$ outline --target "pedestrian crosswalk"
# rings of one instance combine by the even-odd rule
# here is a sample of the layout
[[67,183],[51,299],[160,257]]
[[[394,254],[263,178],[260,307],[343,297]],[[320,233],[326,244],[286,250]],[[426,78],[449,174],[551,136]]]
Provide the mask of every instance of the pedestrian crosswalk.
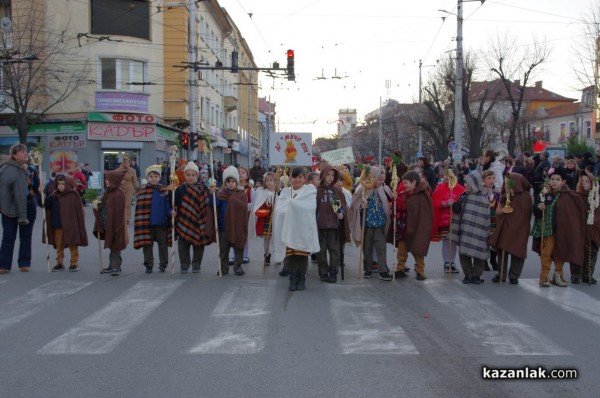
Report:
[[267,337],[266,335],[271,302],[274,294],[275,281],[263,281],[258,284],[243,281],[227,289],[217,304],[210,317],[207,328],[198,344],[189,351],[193,354],[253,354],[261,352],[265,346]]
[[460,281],[429,280],[423,285],[432,297],[441,304],[450,308],[462,319],[469,333],[484,345],[490,347],[497,355],[569,355],[567,351],[557,347],[557,345],[529,324],[520,321],[514,316],[502,309],[500,305],[486,298],[483,294],[472,289],[469,291],[465,290]]
[[[486,290],[443,279],[421,282],[411,281],[384,284],[376,280],[340,283],[333,285],[313,283],[306,292],[288,292],[284,280],[248,277],[243,279],[219,279],[202,283],[222,283],[217,295],[210,295],[212,301],[207,312],[194,314],[202,327],[193,330],[194,336],[183,353],[190,355],[245,355],[260,354],[280,336],[274,335],[273,330],[283,313],[292,309],[277,308],[278,299],[287,294],[287,299],[302,300],[317,291],[323,298],[321,308],[295,306],[292,311],[302,311],[310,317],[311,311],[329,311],[329,324],[312,325],[336,340],[335,353],[346,355],[421,355],[424,336],[407,319],[389,311],[394,304],[382,290],[396,294],[420,294],[419,302],[430,302],[450,313],[469,340],[491,354],[503,356],[544,355],[573,355],[572,351],[523,313],[511,312],[485,294]],[[183,279],[121,280],[120,291],[96,311],[60,326],[62,330],[33,347],[33,352],[42,355],[74,355],[107,354],[119,349],[146,321],[180,289],[197,288],[196,281]],[[20,322],[31,322],[40,314],[76,294],[83,296],[94,282],[63,280],[53,280],[8,299],[0,308],[0,331],[18,328]],[[548,305],[594,326],[600,325],[600,301],[593,295],[573,287],[540,289],[536,280],[523,279],[518,287],[503,287],[528,297],[545,299]],[[10,286],[12,291],[20,289],[13,281],[1,280],[3,288]],[[503,288],[492,285],[486,289]],[[172,327],[186,328],[185,324]],[[409,288],[411,293],[401,293]]]
[[110,352],[132,332],[134,328],[140,324],[184,282],[182,281],[140,281],[100,310],[85,319],[79,324],[55,339],[39,350],[39,354],[105,354]]

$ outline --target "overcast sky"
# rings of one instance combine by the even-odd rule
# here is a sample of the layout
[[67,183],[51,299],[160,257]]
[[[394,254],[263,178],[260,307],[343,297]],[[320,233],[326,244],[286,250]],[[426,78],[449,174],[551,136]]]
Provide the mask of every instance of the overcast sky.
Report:
[[[439,9],[456,12],[457,0],[372,0],[368,1],[332,0],[218,0],[227,9],[249,44],[258,66],[267,66],[276,60],[285,68],[286,58],[285,53],[288,48],[295,50],[296,82],[288,82],[285,78],[273,79],[261,73],[259,95],[269,97],[277,104],[279,131],[298,132],[313,132],[313,138],[335,134],[338,109],[355,108],[360,122],[365,114],[378,108],[380,97],[411,103],[418,101],[418,63],[421,58],[424,65],[435,65],[436,61],[456,47],[456,16],[443,13]],[[463,34],[465,51],[472,50],[480,53],[487,51],[490,39],[499,35],[513,34],[524,45],[546,40],[552,49],[550,58],[530,81],[543,80],[544,87],[568,97],[579,98],[579,84],[571,71],[572,43],[582,38],[583,28],[581,21],[589,7],[589,0],[487,0],[483,5],[478,1],[463,3],[464,17]],[[422,69],[424,85],[433,67],[428,66]],[[391,87],[386,89],[388,79]],[[315,79],[323,76],[329,79]]]

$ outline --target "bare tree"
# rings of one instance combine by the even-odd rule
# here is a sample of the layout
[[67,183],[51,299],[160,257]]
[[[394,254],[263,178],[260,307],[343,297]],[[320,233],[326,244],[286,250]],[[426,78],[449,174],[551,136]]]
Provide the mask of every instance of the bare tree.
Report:
[[486,61],[492,73],[500,79],[505,89],[506,94],[511,110],[511,120],[509,131],[507,146],[509,153],[513,154],[516,146],[516,137],[520,122],[524,112],[524,100],[525,88],[530,80],[532,74],[549,56],[550,50],[546,43],[534,41],[533,46],[528,46],[518,45],[515,39],[510,39],[507,35],[503,37],[498,36],[492,40],[489,47],[491,52]]
[[[497,137],[491,132],[484,129],[485,122],[495,105],[498,97],[498,93],[489,93],[489,87],[484,83],[479,83],[475,81],[478,69],[476,59],[472,53],[468,53],[464,56],[462,107],[465,122],[467,126],[466,137],[469,140],[461,145],[469,150],[469,158],[478,158],[482,153],[482,149],[488,146]],[[455,93],[455,60],[448,56],[440,65],[440,76],[450,92]]]
[[[594,98],[596,99],[600,90],[600,79],[598,71],[600,61],[598,53],[598,48],[600,45],[600,0],[590,0],[587,10],[582,17],[583,25],[583,38],[579,40],[574,41],[572,49],[573,55],[571,58],[572,68],[578,80],[584,88],[593,87]],[[598,101],[594,100],[594,106],[598,107]]]
[[428,137],[423,143],[425,152],[432,154],[436,160],[448,158],[448,152],[447,145],[451,138],[452,132],[451,127],[453,124],[452,99],[452,95],[444,84],[440,85],[433,80],[424,87],[423,106],[419,108],[413,117],[416,125],[422,127]]
[[48,31],[48,24],[44,23],[46,16],[44,1],[14,1],[12,5],[12,18],[4,19],[0,41],[0,63],[2,67],[2,79],[0,87],[0,93],[5,99],[4,106],[14,112],[7,115],[8,122],[16,125],[21,143],[25,143],[30,127],[40,121],[51,108],[64,101],[88,79],[89,68],[85,62],[81,68],[65,71],[58,66],[71,61],[75,64],[80,64],[81,60],[76,58],[76,51],[70,49],[64,36],[64,31],[58,32]]

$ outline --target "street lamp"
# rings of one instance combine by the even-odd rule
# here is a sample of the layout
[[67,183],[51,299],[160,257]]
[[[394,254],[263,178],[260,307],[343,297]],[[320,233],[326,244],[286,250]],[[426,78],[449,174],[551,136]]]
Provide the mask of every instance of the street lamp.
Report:
[[[457,43],[456,58],[455,98],[455,109],[454,132],[454,137],[455,141],[458,145],[458,150],[456,156],[457,162],[460,162],[462,158],[462,98],[463,76],[463,52],[462,43],[463,39],[462,32],[463,16],[462,3],[467,2],[480,1],[482,6],[486,0],[457,0],[457,13],[455,14],[457,17],[457,35],[456,39]],[[444,10],[438,10],[450,14],[454,14]]]

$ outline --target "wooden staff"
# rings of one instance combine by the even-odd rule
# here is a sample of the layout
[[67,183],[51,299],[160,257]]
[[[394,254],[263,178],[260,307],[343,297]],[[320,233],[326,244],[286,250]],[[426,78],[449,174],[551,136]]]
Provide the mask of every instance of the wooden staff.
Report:
[[[170,181],[171,185],[177,184],[178,180],[176,173],[176,164],[178,152],[178,149],[176,145],[171,145],[170,162],[170,169],[171,173],[170,176]],[[175,212],[172,212],[171,218],[172,224],[172,236],[171,257],[171,263],[172,275],[175,271]],[[172,197],[172,209],[175,209],[175,193],[173,190]]]
[[[278,168],[275,175],[274,186],[275,191],[274,192],[273,199],[271,207],[271,217],[268,230],[267,237],[264,239],[269,239],[269,243],[267,247],[269,256],[270,254],[270,249],[273,242],[272,235],[272,228],[274,223],[275,215],[275,207],[277,199],[277,193],[279,190],[279,175],[280,169]],[[267,270],[264,262],[263,261],[263,273]]]
[[[397,227],[396,212],[397,211],[396,206],[397,197],[392,201],[393,209],[392,207],[393,221],[393,236],[394,258],[395,263],[394,271],[392,277],[395,282],[395,278],[396,279],[395,275],[398,270],[397,251],[396,232]],[[395,162],[391,162],[392,173],[391,182],[391,186],[393,191],[397,196],[397,191],[399,180],[397,173],[397,168]]]
[[[361,243],[359,257],[359,262],[358,267],[359,279],[363,279],[363,274],[361,270],[362,266],[363,258],[364,244],[365,236],[366,214],[366,205],[365,208],[361,209],[362,217],[361,241]],[[362,195],[362,199],[361,206],[362,208],[362,203],[366,203],[365,190],[364,186],[363,188]]]
[[33,148],[29,154],[32,160],[34,166],[36,167],[39,174],[40,182],[40,187],[37,189],[42,188],[40,192],[41,198],[42,213],[43,227],[43,233],[45,237],[46,259],[48,272],[51,272],[49,248],[48,228],[47,227],[46,222],[45,199],[43,187],[43,180],[41,176],[42,159],[43,155],[42,156],[43,149],[39,148]]
[[506,251],[504,250],[502,250],[501,264],[500,271],[500,279],[499,283],[502,284],[504,280],[504,275],[503,277],[504,272],[505,260],[506,255]]
[[216,184],[213,157],[212,144],[209,136],[205,134],[205,146],[204,150],[205,154],[209,154],[211,167],[211,186],[215,185],[215,191],[212,192],[213,198],[213,202],[214,224],[216,240],[217,260],[217,275],[222,278],[221,263],[220,246],[218,224],[218,215],[216,205]]
[[[101,237],[102,218],[100,214],[100,216],[97,223],[97,239],[98,243],[99,261],[99,268],[100,274],[103,274],[103,262],[102,258]],[[100,200],[96,199],[93,203],[93,209],[97,211],[99,210]]]
[[[448,169],[446,173],[448,178],[448,185],[450,189],[450,200],[454,201],[453,194],[453,190],[457,183],[457,178],[452,169]],[[453,214],[451,206],[450,208],[450,221],[448,237],[449,241],[449,256],[451,260],[453,258],[452,253],[452,243],[453,233],[452,229],[453,219]],[[449,262],[448,269],[448,279],[451,280],[452,268],[452,262]]]

